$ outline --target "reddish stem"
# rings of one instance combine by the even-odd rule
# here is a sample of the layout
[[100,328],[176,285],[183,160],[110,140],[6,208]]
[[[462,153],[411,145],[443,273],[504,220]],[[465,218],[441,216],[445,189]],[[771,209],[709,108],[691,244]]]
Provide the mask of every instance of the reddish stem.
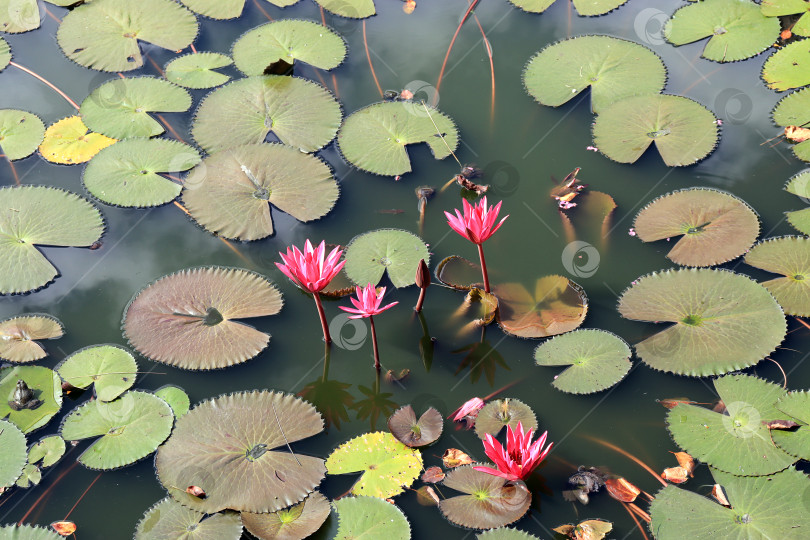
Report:
[[[480,0],[474,0],[468,7],[466,11],[458,25],[456,30],[452,38],[445,56],[436,85],[436,96],[438,94],[446,67],[447,62],[455,41],[459,33],[461,28],[473,9]],[[435,106],[435,102],[431,104]]]
[[484,44],[488,55],[490,67],[491,79],[491,99],[490,120],[491,124],[494,123],[495,107],[495,95],[496,87],[495,82],[494,65],[493,50],[491,44],[488,39],[477,16],[473,12],[473,17],[481,33]]
[[380,372],[381,366],[379,358],[378,346],[375,326],[373,316],[370,316],[369,318],[371,330],[374,356],[374,366],[378,373]]
[[258,0],[254,0],[254,3],[256,6],[260,11],[268,20],[273,21],[274,19],[265,11],[261,5]]
[[485,292],[490,293],[490,287],[484,254],[482,244],[477,244],[480,262],[482,270],[482,274],[484,283]]
[[425,288],[421,288],[420,293],[418,300],[414,309],[417,312],[421,312],[422,310],[426,294],[427,288],[428,287],[423,287]]
[[366,33],[366,22],[364,19],[362,25],[364,45],[366,54],[371,72],[374,81],[379,93],[381,97],[384,95],[381,87],[375,72],[370,55]]
[[102,473],[99,473],[94,479],[88,486],[65,516],[63,519],[63,521],[67,520],[70,515],[75,509],[81,501],[86,495],[92,487],[98,480],[101,477]]
[[0,154],[0,157],[6,157],[16,184],[17,186],[21,185],[20,182],[16,169],[11,159],[4,155]]
[[23,71],[36,78],[45,84],[61,96],[77,110],[79,110],[80,106],[62,91],[54,85],[41,76],[29,69],[13,61],[10,61],[9,64]]
[[[319,294],[320,293],[315,292],[313,294],[322,327],[324,338],[325,344],[331,344],[332,341],[330,336],[328,324],[326,320],[325,314]],[[373,324],[372,326],[372,332],[373,330]]]
[[584,437],[609,448],[621,454],[635,462],[649,473],[665,487],[668,485],[655,471],[642,461],[628,452],[619,447],[608,442],[585,434]]
[[638,529],[641,533],[645,540],[649,540],[645,532],[643,527],[638,520],[635,515],[633,511],[628,507],[626,503],[621,503],[624,508],[628,513],[635,523]]

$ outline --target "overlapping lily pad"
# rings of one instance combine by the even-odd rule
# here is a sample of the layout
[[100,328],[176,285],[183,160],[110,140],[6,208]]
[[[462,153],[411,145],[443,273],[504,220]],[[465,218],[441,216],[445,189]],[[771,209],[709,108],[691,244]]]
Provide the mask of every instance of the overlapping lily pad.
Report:
[[571,100],[586,88],[591,87],[591,108],[596,114],[613,102],[635,95],[648,93],[657,94],[663,90],[666,80],[666,69],[661,59],[651,50],[641,45],[621,39],[598,35],[588,35],[569,39],[550,45],[532,57],[523,73],[523,82],[528,92],[542,105],[559,106]]
[[376,14],[376,11],[373,0],[314,0],[325,9],[340,16],[344,17],[357,19],[369,17]]
[[347,52],[346,44],[341,36],[319,23],[306,20],[284,19],[261,25],[246,32],[234,43],[232,53],[236,67],[247,76],[263,75],[268,67],[279,60],[292,64],[296,61],[304,62],[320,69],[329,70],[339,66],[343,61]]
[[335,538],[340,539],[374,540],[382,538],[389,540],[411,540],[410,526],[406,517],[398,507],[384,500],[374,497],[364,497],[344,497],[332,503],[334,508],[338,515],[338,528]]
[[346,264],[344,269],[349,278],[358,285],[363,286],[369,283],[377,284],[386,272],[395,287],[405,287],[414,284],[416,273],[420,260],[424,260],[428,264],[430,257],[427,246],[421,238],[407,231],[395,229],[382,229],[364,233],[354,238],[347,247],[345,255]]
[[635,218],[634,227],[639,238],[646,243],[681,236],[666,256],[676,263],[688,266],[710,266],[727,262],[745,253],[754,243],[759,233],[759,220],[757,214],[747,203],[728,193],[708,188],[692,188],[673,192],[656,199],[643,208]]
[[665,164],[669,166],[685,166],[693,164],[709,155],[715,149],[719,136],[715,115],[697,102],[681,96],[649,94],[629,98],[613,103],[600,112],[593,126],[594,144],[607,157],[621,163],[632,163],[638,160],[650,145],[654,143]]
[[570,366],[553,379],[552,386],[566,393],[587,394],[604,390],[613,386],[624,378],[632,366],[630,359],[632,352],[629,346],[622,338],[603,330],[581,329],[554,338],[539,345],[535,351],[534,356],[537,365],[548,366]]
[[744,259],[747,264],[771,272],[784,275],[782,277],[763,282],[763,286],[768,289],[787,314],[805,317],[810,316],[810,240],[806,237],[787,236],[768,239],[754,246]]
[[245,144],[264,142],[270,132],[283,143],[300,149],[305,152],[314,152],[327,144],[335,137],[342,118],[340,106],[330,92],[318,84],[301,78],[275,75],[267,75],[247,78],[232,82],[211,92],[200,104],[192,128],[192,135],[199,145],[209,153]]
[[768,87],[774,90],[781,91],[802,87],[810,84],[810,48],[805,40],[799,40],[786,45],[772,54],[763,65],[762,76]]
[[[594,16],[606,14],[627,2],[627,0],[572,0],[574,6],[580,16]],[[517,7],[525,11],[533,13],[540,13],[544,11],[553,4],[555,0],[508,0]]]
[[41,461],[41,467],[46,468],[52,466],[65,454],[66,446],[64,439],[58,435],[51,435],[43,438],[31,446],[28,452],[28,464],[35,464]]
[[176,418],[178,418],[188,413],[190,408],[190,401],[189,397],[184,390],[179,387],[172,385],[166,385],[155,390],[154,394],[167,402],[170,406]]
[[[24,158],[32,154],[43,140],[45,129],[43,122],[34,114],[24,111],[12,109],[2,109],[0,113],[0,151],[11,161]],[[0,66],[3,61],[0,57]]]
[[350,491],[356,495],[364,495],[383,498],[388,498],[401,493],[414,482],[422,471],[422,458],[420,452],[407,446],[395,438],[390,432],[375,432],[361,435],[341,445],[327,458],[326,465],[328,474],[343,474],[361,472],[363,473]]
[[761,8],[762,14],[768,17],[773,17],[802,14],[797,21],[792,24],[790,28],[794,35],[805,36],[810,36],[810,8],[805,0],[767,0],[761,3]]
[[134,2],[127,0],[95,0],[77,7],[67,14],[60,25],[57,34],[57,40],[64,53],[72,60],[83,66],[102,71],[117,72],[133,70],[142,66],[144,61],[139,44],[141,40],[172,51],[178,51],[190,45],[197,35],[198,23],[193,14],[176,2],[169,0],[141,0]]
[[[0,418],[5,418],[14,424],[24,433],[28,433],[45,425],[61,409],[62,399],[61,379],[53,370],[38,366],[17,366],[0,369]],[[15,399],[15,390],[19,381],[23,381],[33,393],[30,402],[26,403]],[[14,410],[10,403],[15,401],[20,410]],[[39,400],[38,405],[34,400]]]
[[238,322],[235,319],[269,316],[279,312],[283,303],[280,293],[267,279],[260,275],[243,269],[216,267],[203,267],[184,270],[161,278],[138,293],[125,310],[123,326],[124,334],[135,349],[148,358],[181,368],[202,370],[221,368],[243,362],[257,355],[268,345],[270,335]]
[[788,416],[781,418],[797,422],[799,426],[794,430],[787,430],[771,429],[771,438],[779,448],[792,455],[805,460],[810,460],[810,393],[803,391],[801,392],[791,392],[779,399],[775,404],[776,408]]
[[61,536],[51,530],[35,526],[12,524],[10,525],[0,526],[0,540],[63,540]]
[[528,511],[532,498],[531,493],[523,482],[508,482],[503,478],[475,470],[471,464],[452,469],[441,483],[446,487],[465,494],[444,499],[439,504],[439,509],[449,521],[463,527],[477,529],[488,529],[500,527],[516,521]]
[[7,42],[0,36],[0,71],[7,67],[12,57],[11,50]]
[[102,401],[111,401],[133,386],[135,380],[138,367],[134,357],[125,348],[115,345],[96,345],[84,348],[72,354],[57,366],[56,370],[65,381],[74,387],[83,389],[93,385],[95,397]]
[[516,399],[508,398],[490,401],[479,412],[475,424],[475,431],[479,438],[484,439],[487,434],[497,436],[504,427],[508,426],[516,430],[519,422],[524,430],[537,429],[538,423],[534,411],[526,404]]
[[584,291],[580,286],[564,277],[557,275],[551,275],[538,279],[533,294],[520,283],[508,283],[495,286],[493,292],[499,300],[498,323],[506,333],[520,337],[529,338],[547,337],[571,331],[580,326],[584,320],[587,312],[588,302]]
[[[792,177],[785,186],[785,190],[805,200],[810,200],[810,170],[805,170]],[[810,235],[810,208],[806,208],[801,210],[786,212],[786,216],[789,223],[796,229],[806,235]],[[806,148],[810,153],[810,145]]]
[[285,145],[260,143],[233,147],[205,158],[201,164],[190,171],[185,179],[182,199],[191,216],[207,230],[220,236],[242,240],[257,240],[273,234],[274,228],[271,216],[271,205],[303,222],[313,221],[327,214],[333,207],[339,195],[339,188],[329,166],[319,158]]
[[27,461],[26,440],[25,436],[16,425],[6,420],[0,420],[0,489],[13,485],[20,476]]
[[[200,14],[213,19],[230,19],[239,17],[242,13],[246,0],[181,0],[183,4],[193,11]],[[282,8],[296,3],[299,0],[265,0],[272,4]]]
[[677,444],[697,460],[734,475],[747,476],[767,475],[784,469],[798,460],[773,444],[766,422],[783,418],[786,414],[774,407],[777,400],[786,394],[780,386],[752,376],[740,375],[728,375],[714,381],[715,389],[726,407],[725,415],[694,404],[679,403],[669,411],[667,417],[668,429]]
[[134,540],[238,540],[242,535],[242,522],[238,513],[234,512],[219,513],[209,516],[182,505],[170,497],[166,497],[157,503],[147,511],[137,525]]
[[[807,109],[810,108],[810,89],[803,89],[789,94],[781,99],[774,108],[772,114],[773,119],[776,124],[783,127],[788,128],[788,126],[806,126],[810,119],[810,114]],[[792,146],[792,150],[796,157],[805,161],[810,161],[810,140],[797,142]],[[808,55],[808,62],[810,65],[810,55]]]
[[675,323],[664,330],[647,338],[635,346],[636,354],[647,364],[655,369],[684,375],[703,376],[721,374],[753,365],[769,354],[781,343],[786,333],[786,321],[782,310],[768,291],[748,277],[725,270],[699,269],[679,269],[650,274],[640,278],[621,295],[618,308],[621,315],[628,319],[660,323]]
[[41,22],[41,18],[38,6],[36,0],[0,0],[0,32],[13,33],[23,33],[40,27]]
[[20,186],[0,189],[0,234],[6,238],[0,245],[0,294],[20,293],[35,290],[47,284],[57,276],[58,272],[35,245],[88,247],[99,239],[105,229],[101,213],[85,199],[67,191],[43,186]]
[[411,165],[406,146],[410,144],[427,143],[435,159],[440,160],[449,156],[458,145],[459,139],[458,131],[452,119],[429,105],[409,101],[377,103],[361,109],[351,114],[345,121],[338,135],[338,143],[342,154],[351,164],[362,170],[376,174],[390,176],[401,175],[411,171]]
[[213,70],[231,65],[233,61],[226,55],[213,52],[197,52],[178,57],[169,62],[164,69],[164,75],[168,81],[185,88],[202,89],[219,86],[230,80],[229,76]]
[[[178,419],[171,437],[158,451],[155,461],[159,480],[174,498],[183,504],[201,512],[211,513],[226,509],[258,513],[274,512],[300,502],[320,483],[325,473],[324,461],[318,458],[290,452],[285,445],[315,435],[323,430],[323,419],[311,404],[293,396],[277,392],[255,391],[226,395],[198,404],[186,415]],[[205,492],[205,498],[194,497],[185,491],[186,486],[197,486]]]
[[323,495],[316,491],[310,494],[304,501],[285,509],[270,513],[254,513],[242,512],[242,522],[247,530],[254,536],[261,540],[301,540],[308,537],[317,531],[329,516],[331,509],[329,502]]
[[39,151],[43,158],[54,163],[70,165],[88,161],[101,150],[117,142],[117,140],[98,133],[90,132],[82,121],[79,115],[62,119],[48,127],[45,131],[43,140],[39,147]]
[[27,314],[8,318],[0,322],[0,359],[18,363],[26,363],[41,359],[47,356],[46,350],[35,340],[56,339],[62,336],[64,332],[60,321],[54,317],[46,314]]
[[388,420],[388,427],[392,434],[402,443],[410,447],[419,447],[431,444],[440,437],[443,427],[443,419],[440,413],[431,406],[417,420],[415,412],[409,404],[397,410]]

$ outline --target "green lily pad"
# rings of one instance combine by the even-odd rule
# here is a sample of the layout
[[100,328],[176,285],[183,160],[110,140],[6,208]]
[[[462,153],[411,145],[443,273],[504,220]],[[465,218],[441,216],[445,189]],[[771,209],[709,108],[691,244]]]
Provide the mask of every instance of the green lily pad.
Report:
[[138,293],[126,308],[123,323],[124,334],[134,348],[150,359],[185,369],[202,370],[222,368],[245,361],[258,355],[269,343],[270,335],[236,321],[236,319],[269,316],[279,312],[283,304],[281,293],[264,277],[248,270],[220,267],[203,267],[188,269],[164,276]]
[[783,418],[785,414],[774,407],[777,400],[785,395],[785,391],[777,385],[752,376],[740,375],[727,375],[714,381],[715,388],[720,398],[726,406],[726,414],[716,413],[710,409],[686,403],[679,403],[667,413],[668,428],[675,442],[697,460],[716,468],[736,475],[747,476],[768,475],[784,469],[794,463],[797,459],[778,448],[772,441],[766,422]]
[[0,32],[13,33],[23,33],[40,27],[41,21],[40,13],[36,0],[0,0]]
[[82,179],[86,189],[94,196],[105,203],[126,207],[148,207],[162,205],[175,199],[181,193],[182,185],[166,177],[190,169],[201,161],[200,155],[195,148],[175,140],[163,139],[144,139],[138,138],[125,140],[103,149],[86,166]]
[[319,23],[306,20],[284,19],[265,24],[249,30],[234,42],[232,53],[236,67],[247,76],[262,75],[268,67],[279,60],[292,64],[296,61],[304,62],[320,69],[331,70],[342,63],[347,53],[346,43],[340,35]]
[[29,463],[25,465],[20,476],[15,483],[18,487],[24,488],[28,488],[39,484],[42,478],[41,470],[35,465]]
[[427,246],[421,238],[407,231],[395,229],[381,229],[364,233],[351,240],[344,255],[346,262],[344,269],[349,278],[358,285],[363,286],[369,283],[377,284],[386,272],[393,285],[398,288],[409,286],[415,283],[417,269],[421,259],[428,263],[430,258]]
[[522,531],[506,527],[502,527],[497,529],[492,529],[476,535],[477,540],[540,540],[539,538]]
[[438,280],[442,283],[457,290],[463,290],[468,291],[472,288],[478,288],[483,290],[482,276],[480,266],[460,256],[452,255],[442,260],[436,267],[435,274]]
[[[595,16],[605,14],[617,8],[629,0],[572,0],[575,8],[580,16]],[[515,6],[525,11],[533,13],[541,13],[554,3],[555,0],[508,0]]]
[[780,26],[778,19],[765,16],[754,2],[735,0],[704,0],[679,8],[667,22],[664,28],[664,35],[669,42],[677,46],[698,41],[708,37],[710,39],[703,52],[702,57],[718,62],[731,62],[745,59],[759,54],[770,47],[779,36]]
[[190,406],[190,401],[189,397],[184,390],[179,387],[172,385],[166,385],[154,391],[154,394],[167,402],[170,406],[176,418],[183,416],[189,412]]
[[[61,379],[53,370],[38,366],[15,366],[0,369],[0,418],[5,418],[14,424],[24,433],[28,433],[45,425],[61,408],[62,396]],[[32,408],[25,408],[15,411],[8,403],[14,399],[15,387],[20,379],[34,392],[33,399],[38,399],[42,403]]]
[[70,355],[55,368],[64,381],[77,388],[84,389],[94,384],[94,394],[101,401],[111,401],[133,386],[135,380],[138,367],[134,357],[125,348],[115,345],[97,345],[84,348]]
[[47,357],[47,353],[42,346],[35,340],[50,339],[56,339],[62,336],[64,332],[61,322],[56,318],[46,314],[27,314],[13,317],[0,321],[0,358],[11,362],[22,363],[27,363]]
[[23,469],[26,464],[26,439],[24,435],[17,426],[6,420],[0,420],[0,489],[13,485],[21,475]]
[[493,287],[493,292],[499,301],[498,323],[502,330],[511,335],[527,338],[536,338],[547,337],[571,331],[580,326],[584,320],[588,309],[588,301],[584,291],[579,285],[564,277],[557,275],[541,277],[536,281],[534,295],[519,283],[500,284]]
[[167,80],[182,87],[196,89],[204,89],[219,86],[229,81],[231,77],[213,70],[234,64],[232,59],[226,55],[213,52],[198,52],[188,54],[175,58],[164,67],[164,75]]
[[429,407],[417,420],[416,415],[411,405],[407,405],[395,411],[388,421],[388,428],[397,440],[410,447],[419,447],[431,444],[439,438],[442,432],[444,419],[436,409]]
[[77,460],[90,469],[101,470],[116,469],[133,463],[151,454],[171,434],[174,418],[171,408],[161,399],[150,393],[139,391],[129,391],[113,401],[92,400],[74,409],[64,420],[61,427],[61,436],[66,440],[71,441],[98,437]]
[[711,266],[727,262],[743,254],[753,245],[759,233],[759,220],[755,211],[744,201],[728,193],[710,188],[690,188],[669,193],[654,200],[642,209],[635,218],[634,227],[639,238],[645,243],[682,236],[667,253],[667,258],[678,264],[689,266]]
[[[785,186],[785,190],[806,200],[810,200],[810,170],[806,170],[794,175]],[[789,223],[796,229],[806,235],[810,235],[810,208],[806,208],[801,210],[786,212],[786,216]],[[810,153],[810,145],[802,148],[802,153],[805,149]],[[795,149],[803,145],[803,142],[793,147]]]
[[20,525],[12,524],[10,525],[0,526],[0,540],[62,540],[63,537],[48,529],[27,525]]
[[405,145],[427,142],[435,159],[440,160],[446,158],[458,145],[459,140],[458,131],[454,123],[450,118],[429,105],[426,110],[422,103],[406,102],[375,103],[359,110],[347,117],[338,134],[338,145],[343,156],[353,165],[360,169],[374,174],[392,176],[404,174],[411,171],[411,164]]
[[64,439],[58,435],[52,435],[43,438],[31,446],[28,452],[28,464],[35,464],[41,461],[41,467],[46,468],[52,466],[65,454],[66,446]]
[[410,540],[411,536],[409,523],[406,517],[398,507],[383,500],[375,497],[345,497],[331,503],[338,515],[338,529],[334,540],[378,540],[383,538],[387,540]]
[[784,236],[765,240],[754,246],[744,259],[747,264],[771,272],[784,275],[782,277],[763,282],[763,286],[768,289],[782,307],[786,314],[805,317],[810,316],[810,239],[803,237]]
[[0,36],[0,71],[7,67],[12,58],[11,50],[7,42]]
[[362,472],[363,474],[353,486],[351,492],[356,495],[366,495],[385,499],[400,494],[417,479],[422,469],[422,458],[420,452],[407,446],[395,438],[390,432],[375,432],[361,435],[345,443],[332,452],[326,461],[327,473],[332,475]]
[[531,493],[523,482],[509,482],[503,478],[475,470],[471,464],[454,468],[448,472],[442,483],[445,487],[459,491],[465,495],[444,498],[439,504],[439,508],[445,518],[459,526],[475,529],[490,529],[507,525],[521,518],[528,510],[531,503]]
[[[772,112],[773,119],[776,124],[783,127],[794,126],[805,126],[810,120],[810,113],[808,113],[808,107],[810,107],[810,89],[803,89],[792,93],[784,97],[777,103]],[[791,149],[796,157],[805,161],[810,161],[810,140],[794,143]],[[806,179],[801,181],[803,187],[806,186]],[[802,177],[801,173],[794,178]],[[810,61],[810,55],[807,60]]]
[[796,22],[791,26],[791,30],[794,35],[805,36],[810,36],[810,6],[806,0],[766,0],[760,4],[762,14],[768,17],[775,17],[787,15],[802,14]]
[[35,152],[43,140],[45,129],[43,122],[34,114],[24,111],[12,109],[2,109],[0,113],[0,150],[11,161],[24,158]]
[[202,513],[182,505],[170,497],[166,497],[154,505],[146,512],[137,525],[134,540],[239,540],[242,536],[242,523],[239,514],[235,512],[225,512],[207,516]]
[[517,430],[517,424],[520,422],[524,430],[537,429],[538,423],[534,412],[529,406],[519,400],[507,398],[490,401],[479,412],[475,424],[475,430],[478,437],[484,440],[488,434],[496,437],[504,427],[509,426]]
[[667,166],[685,166],[693,164],[708,156],[715,149],[719,136],[715,115],[698,103],[682,96],[649,94],[629,98],[613,103],[600,112],[593,126],[594,145],[608,158],[621,163],[632,163],[638,160],[653,142]]
[[641,94],[657,94],[663,90],[666,80],[666,68],[658,55],[646,47],[626,40],[600,35],[589,35],[568,39],[551,45],[534,55],[523,72],[523,81],[528,93],[543,105],[557,107],[571,100],[586,88],[591,87],[591,108],[596,114],[612,103],[631,96]]
[[[155,462],[159,480],[174,498],[183,504],[201,512],[212,513],[228,508],[240,511],[259,513],[274,512],[299,502],[312,492],[324,477],[325,468],[323,459],[290,452],[284,443],[291,444],[320,433],[324,428],[321,416],[311,404],[296,397],[278,392],[254,391],[220,396],[197,405],[186,415],[178,419],[171,437],[158,451]],[[198,486],[206,493],[204,498],[195,497],[185,492],[186,486]]]
[[191,107],[191,96],[186,90],[167,81],[153,77],[135,77],[126,79],[114,78],[104,83],[91,92],[81,105],[80,114],[85,125],[91,130],[116,139],[124,139],[134,137],[149,137],[161,134],[165,131],[165,127],[147,113],[154,112],[185,112]]
[[314,0],[321,6],[328,11],[340,16],[344,17],[357,19],[369,17],[376,14],[376,11],[373,0]]
[[810,207],[802,210],[786,212],[785,214],[788,221],[792,227],[806,235],[810,235]]
[[139,45],[139,40],[173,51],[182,50],[192,43],[198,33],[198,21],[191,12],[172,0],[141,0],[134,2],[127,0],[95,0],[76,7],[65,16],[57,31],[57,40],[64,53],[72,60],[83,66],[102,71],[117,72],[134,70],[142,66],[144,61]]
[[632,352],[627,343],[621,338],[607,331],[587,329],[574,331],[554,338],[539,345],[535,351],[534,357],[537,365],[548,366],[569,366],[560,375],[555,377],[552,386],[566,393],[587,394],[604,390],[613,386],[624,378],[632,366],[630,359]]
[[[181,2],[193,11],[207,17],[214,19],[231,19],[239,17],[242,13],[246,0],[181,0]],[[286,7],[295,4],[299,0],[265,0],[274,5],[280,7]]]
[[254,513],[242,512],[242,521],[247,531],[260,540],[301,540],[308,537],[317,531],[329,516],[331,509],[329,502],[323,495],[316,491],[310,494],[304,501],[285,509],[270,513]]
[[216,153],[204,159],[202,163],[189,172],[184,183],[182,200],[192,217],[208,231],[223,237],[242,240],[258,240],[274,233],[271,206],[303,222],[313,221],[326,215],[333,207],[339,196],[339,188],[329,166],[318,157],[301,152],[297,149],[286,145],[261,143],[232,147],[228,151]]
[[274,75],[266,75],[237,80],[215,90],[205,97],[198,108],[191,132],[198,144],[209,153],[245,144],[264,142],[270,131],[283,143],[300,149],[305,152],[314,152],[327,144],[335,137],[342,118],[340,106],[332,94],[322,86],[302,78]]
[[651,522],[650,527],[659,539],[678,538],[689,538],[695,540],[713,540],[719,538],[731,540],[768,539],[784,539],[796,537],[798,531],[804,531],[810,529],[810,517],[806,505],[810,481],[805,474],[791,468],[785,471],[764,477],[743,477],[726,474],[720,471],[712,470],[715,481],[723,486],[732,508],[726,508],[714,500],[672,485],[666,487],[657,493],[650,507]]
[[765,62],[762,69],[762,77],[768,87],[774,90],[781,91],[802,87],[810,84],[810,48],[805,40],[798,40],[787,45],[773,53]]
[[800,392],[791,392],[780,398],[775,405],[777,409],[799,423],[799,427],[795,430],[783,430],[775,429],[771,430],[771,436],[773,441],[779,448],[792,455],[805,460],[810,460],[810,393],[804,391]]
[[678,269],[649,274],[640,278],[621,295],[618,308],[623,317],[638,321],[674,323],[664,330],[635,345],[635,352],[644,362],[655,369],[684,375],[699,376],[717,375],[754,365],[774,350],[786,336],[786,323],[783,311],[766,289],[746,276],[725,270],[707,269]]

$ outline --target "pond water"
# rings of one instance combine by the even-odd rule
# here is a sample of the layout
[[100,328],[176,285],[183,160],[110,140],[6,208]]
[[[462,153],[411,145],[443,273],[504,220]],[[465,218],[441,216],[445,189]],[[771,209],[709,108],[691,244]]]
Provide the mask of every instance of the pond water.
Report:
[[[804,168],[785,144],[771,147],[759,143],[777,134],[769,113],[781,95],[767,89],[758,76],[767,54],[739,63],[717,64],[699,58],[705,42],[674,48],[661,38],[660,25],[683,2],[630,2],[608,16],[581,18],[560,0],[540,16],[523,13],[504,0],[483,0],[475,12],[493,47],[497,95],[491,116],[489,57],[474,20],[468,20],[458,35],[437,97],[438,108],[456,121],[462,140],[457,154],[462,162],[474,162],[490,173],[490,201],[502,200],[508,220],[486,246],[491,281],[531,283],[540,276],[557,273],[578,282],[587,292],[590,307],[583,328],[604,328],[635,344],[656,331],[655,325],[625,321],[616,312],[617,297],[637,276],[673,266],[665,257],[667,243],[642,244],[627,233],[638,210],[655,197],[684,187],[707,186],[728,190],[755,207],[762,221],[761,238],[793,233],[782,212],[803,207],[801,201],[781,189],[788,178]],[[44,248],[62,276],[37,293],[0,298],[0,319],[24,312],[50,313],[65,323],[66,336],[45,344],[51,355],[40,364],[51,367],[78,348],[101,343],[126,344],[120,329],[123,310],[135,292],[159,277],[184,268],[203,265],[239,266],[265,274],[279,286],[286,302],[280,315],[251,322],[273,336],[268,348],[252,361],[217,372],[186,372],[140,358],[137,388],[153,389],[169,383],[184,387],[193,402],[230,392],[261,387],[294,393],[323,377],[344,383],[354,403],[365,398],[360,388],[375,386],[371,344],[365,324],[348,325],[336,333],[327,375],[319,325],[311,300],[299,291],[274,267],[279,251],[308,239],[344,245],[359,233],[378,228],[398,228],[418,232],[417,185],[441,186],[459,170],[452,158],[436,162],[425,145],[410,148],[414,171],[398,181],[357,171],[344,162],[333,143],[318,154],[332,165],[340,184],[340,200],[326,217],[306,225],[275,211],[276,235],[258,242],[226,244],[197,226],[173,204],[146,211],[100,205],[108,227],[100,250]],[[593,437],[618,445],[658,470],[674,465],[670,451],[678,450],[665,429],[665,410],[655,400],[684,396],[703,403],[717,399],[710,381],[656,372],[636,360],[627,378],[609,390],[589,396],[566,395],[549,386],[557,370],[534,366],[533,351],[538,342],[508,337],[492,324],[483,338],[497,351],[469,367],[459,350],[482,339],[481,333],[458,335],[462,323],[451,318],[464,293],[431,286],[423,316],[436,342],[432,365],[424,366],[418,345],[424,331],[411,308],[420,292],[413,286],[389,294],[401,304],[377,318],[383,370],[411,370],[402,384],[380,383],[396,405],[412,404],[418,412],[432,405],[445,415],[473,396],[481,397],[514,382],[501,396],[518,398],[531,406],[555,447],[545,466],[528,484],[536,492],[531,511],[516,526],[545,539],[558,524],[595,516],[614,521],[613,538],[642,538],[629,516],[616,501],[601,493],[586,507],[565,502],[559,494],[576,465],[603,465],[653,494],[660,485],[633,462],[589,439]],[[720,144],[711,156],[693,167],[669,168],[650,150],[634,165],[617,164],[590,150],[592,118],[587,92],[560,108],[541,107],[523,90],[521,71],[534,52],[567,36],[592,33],[613,35],[646,44],[662,57],[669,73],[665,92],[689,97],[709,107],[723,122]],[[24,521],[44,525],[64,517],[91,483],[95,482],[70,515],[82,538],[128,538],[145,510],[166,495],[155,476],[152,457],[129,467],[99,475],[73,463],[87,443],[80,443],[32,489],[15,491],[0,501],[0,523]],[[419,1],[414,14],[404,15],[400,1],[377,0],[378,15],[366,21],[369,53],[383,89],[417,88],[432,98],[446,48],[467,5],[465,1]],[[549,188],[577,166],[581,181],[612,196],[618,204],[607,237],[601,237],[597,220],[576,222],[577,237],[593,245],[588,254],[597,270],[586,277],[564,250],[569,242]],[[55,42],[57,22],[46,16],[40,30],[6,37],[19,63],[43,74],[78,102],[111,75],[84,69],[64,57]],[[300,66],[295,74],[336,87],[346,115],[379,99],[364,50],[362,23],[327,15],[327,22],[349,41],[348,60],[330,74]],[[0,74],[0,107],[34,111],[48,124],[73,113],[72,106],[28,75],[10,67]],[[454,186],[428,201],[423,236],[431,251],[431,269],[446,256],[456,254],[475,259],[475,247],[449,229],[442,212],[460,206],[459,189]],[[202,20],[196,49],[225,52],[241,33],[267,20],[250,0],[241,19],[229,21]],[[474,534],[447,523],[436,509],[420,506],[412,492],[395,499],[410,521],[414,538],[472,538]],[[14,163],[22,183],[51,185],[82,193],[81,166],[54,166],[36,155]],[[789,318],[791,334],[772,358],[785,368],[791,389],[810,387],[810,369],[803,363],[810,348],[809,332]],[[348,419],[295,446],[297,451],[326,457],[335,446],[372,428],[385,429],[385,414],[373,425],[348,408]],[[447,428],[439,442],[424,451],[425,465],[438,465],[446,448],[458,448],[483,459],[483,447],[474,432]],[[316,3],[306,0],[283,10],[261,3],[270,16],[321,20]],[[329,476],[321,488],[330,499],[347,491],[354,478]],[[66,399],[60,416],[30,438],[56,432],[60,418],[87,397]],[[165,114],[165,118],[186,139],[192,114]],[[777,366],[764,361],[746,372],[781,382]],[[145,52],[160,66],[174,56],[166,50],[146,46]],[[761,279],[766,275],[735,261],[722,266]],[[314,538],[331,538],[338,524],[334,514]],[[0,163],[0,186],[14,183],[9,167]],[[689,487],[713,483],[704,466]],[[328,319],[339,317],[338,302],[325,302]],[[157,74],[149,63],[138,73]],[[58,18],[66,11],[47,5]],[[196,101],[207,91],[191,91]]]

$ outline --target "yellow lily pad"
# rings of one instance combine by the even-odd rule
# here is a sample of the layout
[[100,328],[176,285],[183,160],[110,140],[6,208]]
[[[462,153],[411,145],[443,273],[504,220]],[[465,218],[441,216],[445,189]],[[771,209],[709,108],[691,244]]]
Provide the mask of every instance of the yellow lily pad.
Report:
[[117,140],[100,134],[89,131],[82,121],[80,116],[76,115],[65,118],[49,126],[45,132],[44,140],[39,147],[40,154],[48,161],[61,164],[73,164],[87,162],[101,150],[117,142]]

